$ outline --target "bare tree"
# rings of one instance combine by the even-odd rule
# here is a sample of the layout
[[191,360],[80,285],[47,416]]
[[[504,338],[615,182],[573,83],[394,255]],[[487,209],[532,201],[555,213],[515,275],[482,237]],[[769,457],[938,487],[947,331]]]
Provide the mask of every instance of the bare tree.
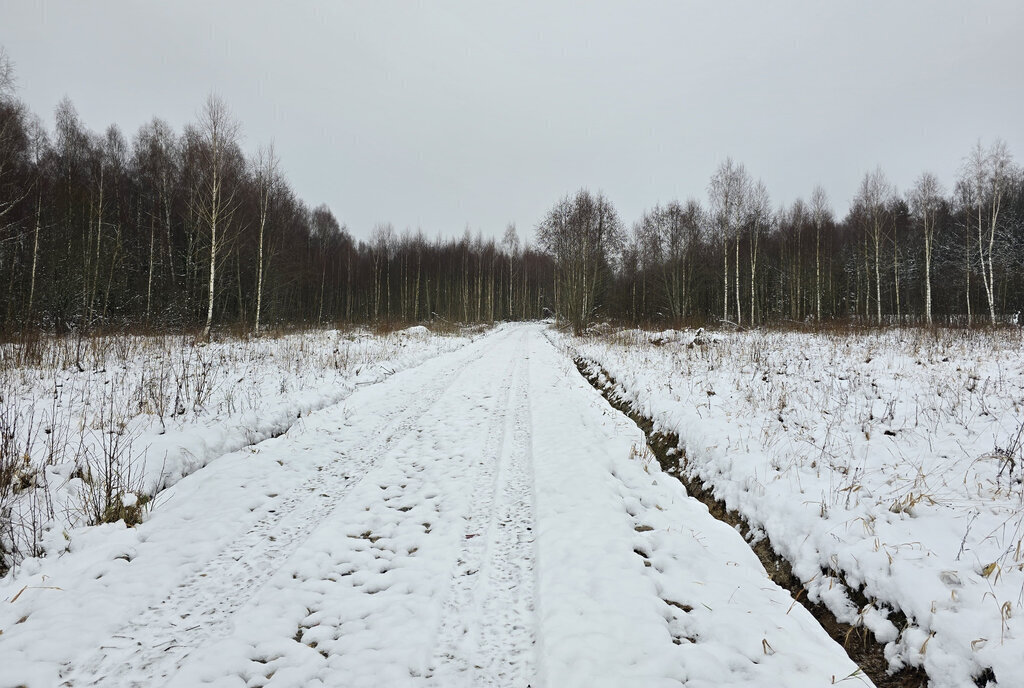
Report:
[[280,177],[278,169],[279,162],[273,142],[267,146],[259,148],[253,164],[253,174],[257,189],[259,218],[258,223],[257,263],[256,305],[254,329],[256,335],[260,333],[264,280],[265,262],[264,258],[265,236],[270,209],[275,199],[280,182]]
[[952,201],[957,209],[958,225],[963,232],[963,245],[958,252],[963,261],[964,271],[964,288],[966,319],[966,324],[970,327],[973,323],[973,315],[971,298],[972,270],[972,255],[974,239],[975,225],[972,219],[977,202],[972,184],[962,176],[955,183]]
[[[712,217],[722,242],[723,258],[723,319],[729,320],[729,241],[734,238],[737,243],[737,281],[739,268],[738,255],[738,244],[743,210],[749,184],[749,178],[744,166],[733,161],[731,157],[727,157],[719,166],[709,182],[708,191]],[[739,322],[740,307],[737,301],[737,322]],[[737,285],[737,300],[739,290]]]
[[203,339],[209,340],[213,319],[215,297],[216,273],[220,237],[218,233],[229,218],[233,208],[233,193],[226,192],[225,183],[230,149],[237,145],[240,125],[230,114],[224,101],[218,95],[210,94],[200,116],[198,128],[204,145],[205,163],[205,178],[200,195],[200,202],[196,210],[207,228],[210,241],[209,264],[209,282],[206,320],[202,335]]
[[880,250],[887,220],[886,209],[893,192],[891,186],[879,166],[874,172],[865,174],[855,201],[862,209],[866,223],[866,230],[872,244],[874,255],[874,265],[876,308],[876,321],[881,325],[882,319],[881,309]]
[[582,331],[596,310],[608,271],[622,244],[623,234],[620,220],[610,201],[601,192],[593,196],[588,190],[580,190],[572,199],[566,197],[548,212],[538,229],[538,241],[545,251],[554,258],[557,268],[556,299],[556,313],[570,323],[576,332]]
[[[13,98],[15,81],[13,64],[0,46],[0,230],[4,228],[5,216],[12,212],[31,191],[29,187],[19,187],[15,181],[18,168],[28,161],[23,159],[27,149],[26,132],[27,115],[23,105]],[[3,242],[3,231],[0,232],[0,242]]]
[[997,139],[986,152],[979,140],[968,158],[962,172],[962,180],[972,188],[976,215],[977,247],[991,323],[995,324],[995,297],[994,266],[995,240],[1003,202],[1010,180],[1012,165],[1012,158],[1004,141]]
[[514,273],[516,260],[519,258],[520,250],[520,240],[514,223],[508,223],[502,239],[502,247],[508,257],[508,317],[513,318],[515,313],[514,304],[515,287],[514,286]]
[[809,225],[809,211],[806,202],[801,198],[796,198],[788,208],[782,204],[777,210],[775,216],[781,228],[780,236],[783,240],[783,253],[779,269],[785,278],[789,317],[794,320],[805,317],[805,293],[803,281],[803,242],[805,231]]
[[[33,312],[38,268],[40,253],[40,235],[42,227],[42,180],[37,178],[36,183],[36,203],[34,223],[32,256],[29,294],[26,315],[31,318]],[[29,123],[29,134],[33,163],[37,171],[37,176],[42,167],[44,154],[49,145],[47,134],[44,126],[39,118],[34,116]]]
[[[393,245],[395,241],[395,234],[393,226],[389,223],[381,223],[374,227],[371,238],[374,280],[373,303],[373,318],[376,322],[380,315],[382,299],[387,299],[386,309],[388,318],[390,315],[390,274],[389,263]],[[388,273],[386,286],[382,274],[386,269]]]
[[823,227],[832,220],[832,210],[826,191],[819,185],[814,188],[811,197],[810,207],[812,222],[815,229],[815,312],[816,320],[820,322],[822,315],[821,310],[821,266],[820,253],[821,235]]
[[15,84],[14,66],[5,49],[0,45],[0,98],[5,98],[13,95]]
[[700,239],[703,211],[698,202],[691,198],[684,206],[674,200],[664,207],[656,206],[645,213],[634,228],[635,245],[637,262],[647,268],[653,268],[659,275],[670,316],[677,321],[687,315],[689,298],[690,260],[695,246]]
[[[4,49],[0,46],[0,275],[9,269],[3,290],[11,293],[18,265],[18,247],[24,243],[24,233],[22,229],[27,222],[19,215],[29,212],[21,204],[35,189],[37,202],[37,220],[40,200],[37,180],[31,170],[38,169],[38,158],[33,159],[33,124],[38,122],[15,97],[15,85],[14,68]],[[11,317],[14,299],[13,294],[7,299],[5,322]]]
[[914,217],[920,224],[923,230],[925,263],[925,312],[927,324],[932,325],[932,299],[931,270],[934,235],[937,215],[942,202],[943,191],[940,182],[931,172],[925,172],[918,177],[909,198],[912,213]]
[[[771,222],[772,211],[768,191],[762,180],[759,181],[751,187],[746,205],[746,216],[750,237],[750,321],[753,326],[755,322],[756,290],[756,278],[759,240],[761,236],[768,228]],[[737,258],[737,276],[738,274],[738,256]],[[737,294],[737,303],[739,303],[739,298]]]
[[[110,205],[111,215],[106,224],[111,233],[107,254],[106,277],[102,298],[102,307],[100,311],[100,317],[104,322],[108,315],[111,293],[116,276],[123,274],[124,248],[124,232],[122,203],[125,189],[127,161],[129,153],[127,143],[119,128],[114,124],[107,129],[102,145],[102,156],[105,166],[109,169]],[[100,286],[100,277],[99,268],[102,260],[96,259],[97,270],[94,282],[94,298],[98,298],[98,293]]]
[[[331,248],[348,235],[347,229],[340,224],[327,204],[321,204],[313,210],[310,216],[310,233],[316,247],[315,260],[319,267],[319,288],[317,292],[317,308],[316,323],[322,323],[325,306],[325,300],[327,273]],[[389,288],[389,318],[390,316],[390,286]],[[393,235],[389,241],[395,241]]]
[[[147,190],[149,209],[150,237],[148,252],[148,265],[146,285],[145,320],[149,324],[153,308],[154,284],[157,278],[157,251],[159,246],[162,255],[166,249],[168,275],[173,286],[175,279],[172,233],[172,201],[174,180],[179,174],[178,155],[179,150],[175,134],[167,122],[154,117],[151,122],[142,126],[135,138],[134,166],[142,187]],[[158,240],[157,227],[161,228],[162,240]]]

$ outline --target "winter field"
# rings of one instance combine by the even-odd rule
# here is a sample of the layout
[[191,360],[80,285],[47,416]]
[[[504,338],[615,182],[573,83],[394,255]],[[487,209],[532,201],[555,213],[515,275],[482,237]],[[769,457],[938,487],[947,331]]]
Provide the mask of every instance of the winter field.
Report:
[[[708,487],[790,562],[812,601],[824,601],[840,620],[870,630],[882,644],[892,667],[923,665],[933,686],[968,686],[988,668],[1001,685],[1024,685],[1024,454],[1024,358],[1020,328],[991,331],[941,330],[896,330],[857,334],[750,332],[706,335],[689,332],[606,331],[598,336],[562,339],[565,347],[614,381],[616,392],[660,431],[678,434],[684,457],[679,470]],[[906,616],[906,628],[888,618],[894,609]],[[856,588],[867,604],[855,604],[845,592]]]
[[218,457],[285,432],[304,415],[342,400],[357,388],[469,342],[468,333],[438,337],[421,327],[380,336],[363,331],[320,331],[250,340],[229,340],[196,346],[193,336],[105,336],[90,338],[47,338],[0,345],[0,517],[0,544],[4,557],[2,570],[44,549],[44,538],[79,526],[126,517],[131,521],[144,515],[136,505]]
[[[254,354],[224,351],[222,383],[198,413],[190,405],[173,429],[192,449],[160,454],[163,471],[142,471],[147,480],[168,474],[163,454],[183,457],[175,476],[143,510],[141,523],[74,527],[69,518],[41,531],[42,556],[23,560],[0,584],[0,685],[195,686],[609,686],[732,685],[823,685],[842,680],[864,682],[856,666],[789,594],[772,583],[738,533],[715,520],[649,458],[642,433],[585,382],[544,325],[502,326],[476,339],[400,334],[390,338],[355,337],[363,359],[342,372],[326,371],[344,335],[332,333],[257,345],[282,352],[281,373]],[[225,407],[227,389],[262,384],[245,395],[253,408],[278,409],[278,420],[253,428],[262,412]],[[77,373],[64,367],[61,380],[94,375],[99,384],[77,386],[101,398],[126,372]],[[55,496],[77,492],[67,467],[47,476]],[[38,387],[31,373],[12,378],[30,390]],[[159,418],[148,418],[145,431],[159,433]],[[236,431],[218,431],[217,413]],[[148,368],[132,358],[128,370]]]
[[[439,336],[419,327],[388,334],[329,331],[200,346],[173,336],[56,341],[2,349],[0,417],[9,476],[2,500],[7,575],[0,580],[0,688],[19,686],[637,686],[783,686],[872,685],[870,680],[789,591],[776,585],[738,531],[719,521],[652,457],[642,431],[579,375],[575,357],[613,377],[621,394],[661,429],[679,433],[686,473],[708,483],[789,561],[812,597],[885,641],[892,666],[923,663],[934,686],[969,686],[988,667],[1002,686],[1024,685],[1021,597],[1024,592],[1020,428],[1024,410],[1024,362],[1019,331],[844,334],[743,333],[704,335],[627,331],[575,338],[533,322]],[[843,593],[847,585],[861,588],[871,605],[859,608]],[[911,623],[905,630],[886,618],[900,610]]]

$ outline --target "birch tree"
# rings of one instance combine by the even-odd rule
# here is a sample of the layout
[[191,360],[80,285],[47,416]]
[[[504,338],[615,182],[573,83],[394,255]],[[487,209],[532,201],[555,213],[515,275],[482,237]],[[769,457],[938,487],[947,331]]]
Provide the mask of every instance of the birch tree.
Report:
[[280,183],[280,177],[278,168],[279,162],[273,142],[265,147],[260,147],[253,162],[253,174],[256,185],[258,210],[257,269],[256,292],[256,302],[254,332],[258,335],[260,331],[263,299],[265,262],[264,256],[265,238],[269,214]]
[[200,116],[198,128],[203,143],[204,165],[204,177],[198,198],[196,211],[206,228],[210,242],[209,253],[209,274],[207,308],[205,323],[202,333],[202,339],[209,341],[213,319],[216,290],[216,271],[220,248],[221,233],[233,210],[233,195],[225,186],[230,149],[236,146],[240,128],[239,123],[231,116],[225,103],[218,95],[210,94]]
[[509,223],[506,227],[502,241],[502,247],[508,259],[508,308],[507,312],[509,319],[514,318],[515,309],[514,300],[515,290],[514,283],[515,265],[520,253],[520,240],[516,228],[515,223]]
[[910,205],[913,216],[922,229],[924,242],[925,272],[924,270],[925,312],[927,325],[933,325],[932,310],[931,270],[934,235],[937,215],[942,202],[943,191],[940,183],[933,173],[925,172],[919,176],[910,195]]
[[[743,210],[749,182],[749,177],[744,166],[733,161],[731,157],[727,157],[719,166],[709,182],[708,191],[711,214],[721,242],[723,255],[723,320],[729,320],[729,240],[735,238],[737,245],[737,256],[739,236]],[[737,322],[739,322],[739,303],[737,302]],[[737,257],[737,280],[739,265]]]
[[42,209],[43,187],[42,171],[44,155],[49,145],[46,131],[38,117],[33,117],[29,124],[29,134],[33,163],[37,171],[36,188],[36,198],[32,247],[32,253],[29,294],[26,314],[30,319],[33,315],[40,251],[40,236],[42,228]]
[[[746,205],[746,214],[750,237],[750,322],[752,326],[756,321],[755,311],[756,301],[756,281],[758,250],[760,238],[767,230],[771,222],[771,210],[769,194],[766,187],[762,181],[758,180],[751,188]],[[737,275],[738,273],[738,257],[737,259]]]
[[862,181],[855,203],[859,205],[863,211],[866,225],[865,229],[870,240],[874,255],[874,266],[876,309],[876,322],[880,325],[882,321],[881,304],[881,294],[880,267],[881,259],[880,252],[885,230],[886,219],[886,208],[892,195],[892,187],[879,166],[874,172],[866,173]]
[[996,233],[1001,221],[1000,214],[1010,180],[1012,160],[1005,142],[997,139],[987,151],[979,140],[968,158],[962,174],[966,183],[972,188],[975,208],[977,247],[983,282],[991,323],[996,321],[995,304],[994,258]]
[[832,221],[832,209],[824,188],[819,185],[813,189],[810,204],[811,219],[815,230],[815,318],[820,322],[822,317],[821,296],[821,236],[823,227]]

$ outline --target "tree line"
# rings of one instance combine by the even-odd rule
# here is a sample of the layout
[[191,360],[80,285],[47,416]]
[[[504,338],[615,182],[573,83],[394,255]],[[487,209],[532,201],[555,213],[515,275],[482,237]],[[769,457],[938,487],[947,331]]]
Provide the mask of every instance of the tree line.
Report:
[[879,168],[865,174],[845,218],[836,217],[825,190],[817,186],[808,198],[773,207],[764,183],[753,178],[743,165],[727,158],[715,171],[707,187],[707,201],[673,202],[647,210],[628,233],[620,224],[608,247],[607,298],[610,310],[636,321],[658,320],[717,319],[741,325],[771,322],[849,319],[867,323],[931,323],[972,324],[1016,321],[1024,301],[1024,171],[1015,165],[1005,142],[998,140],[986,147],[979,141],[966,155],[952,190],[945,190],[934,174],[923,171],[909,190],[900,193]]
[[325,204],[311,208],[290,188],[272,144],[247,156],[240,146],[241,128],[221,99],[211,95],[196,119],[179,132],[157,117],[129,138],[114,124],[99,135],[85,127],[68,99],[58,105],[50,128],[15,97],[11,65],[0,54],[0,327],[8,332],[29,328],[60,332],[116,327],[191,327],[240,326],[253,331],[282,324],[443,320],[467,322],[558,317],[580,330],[596,319],[670,323],[727,321],[742,326],[783,321],[850,319],[866,322],[997,322],[1019,311],[1024,297],[1024,175],[1002,141],[970,150],[953,188],[946,191],[933,174],[922,173],[911,190],[899,194],[880,169],[866,173],[846,217],[837,218],[823,189],[815,188],[808,199],[774,207],[765,186],[737,162],[727,158],[712,175],[704,198],[656,205],[627,227],[606,195],[583,190],[557,201],[537,224],[535,245],[523,242],[513,224],[499,240],[469,234],[443,239],[378,224],[368,241],[356,240]]
[[422,320],[481,321],[541,318],[551,282],[551,259],[522,242],[511,224],[500,242],[467,232],[458,238],[428,240],[421,232],[397,232],[387,223],[374,228],[370,241],[357,241],[325,204],[311,208],[289,187],[272,144],[247,157],[240,147],[240,127],[220,98],[211,95],[194,122],[179,133],[158,118],[142,126],[129,141],[116,125],[99,134],[87,130],[67,98],[57,106],[52,130],[14,98],[9,68],[0,88],[0,291],[0,329],[41,328],[58,332],[132,326],[202,328],[207,337],[212,326],[241,324],[254,330],[278,324]]

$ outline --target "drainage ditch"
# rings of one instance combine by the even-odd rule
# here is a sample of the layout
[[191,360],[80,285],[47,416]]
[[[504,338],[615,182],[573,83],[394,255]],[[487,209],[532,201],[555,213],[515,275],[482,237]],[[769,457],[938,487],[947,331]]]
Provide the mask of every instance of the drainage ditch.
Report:
[[[632,419],[646,435],[648,443],[663,471],[678,479],[685,487],[689,495],[706,505],[713,516],[738,530],[755,553],[774,582],[784,588],[815,617],[830,636],[844,647],[849,655],[879,688],[915,688],[928,686],[928,676],[922,667],[906,667],[894,673],[889,673],[889,666],[884,654],[884,645],[877,641],[866,627],[840,622],[824,604],[809,601],[802,581],[792,573],[790,562],[776,553],[767,536],[752,542],[750,525],[738,512],[728,509],[725,504],[714,496],[712,489],[684,472],[686,455],[679,446],[679,437],[671,433],[655,432],[652,421],[635,410],[632,405],[618,394],[614,380],[603,368],[581,358],[574,358],[575,364],[581,375],[606,398],[609,404]],[[862,610],[871,604],[881,606],[866,597],[860,589],[846,585],[848,597]],[[889,610],[888,619],[903,631],[908,625],[907,617],[897,610]],[[986,686],[996,678],[989,669],[976,679],[977,686]],[[822,575],[834,577],[842,581],[843,577],[834,571],[822,571]]]

